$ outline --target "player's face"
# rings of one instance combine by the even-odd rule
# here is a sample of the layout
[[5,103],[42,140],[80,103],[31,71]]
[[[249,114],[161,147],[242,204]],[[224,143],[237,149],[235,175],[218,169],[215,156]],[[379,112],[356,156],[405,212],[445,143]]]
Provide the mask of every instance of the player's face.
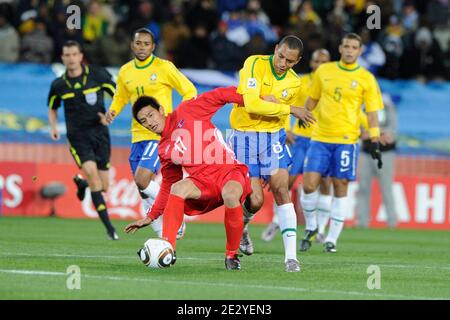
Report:
[[312,59],[310,62],[310,66],[313,72],[316,71],[316,70],[321,64],[326,63],[330,61],[330,56],[326,54],[320,53],[318,54],[313,54]]
[[155,48],[155,44],[153,43],[151,35],[150,35],[146,33],[136,33],[133,41],[131,45],[131,48],[133,52],[137,59],[143,61],[147,59],[153,52]]
[[295,49],[291,49],[285,44],[280,45],[282,46],[276,45],[275,49],[273,61],[275,71],[277,75],[281,75],[293,67],[299,62],[301,58],[299,54],[299,50]]
[[359,41],[355,39],[344,39],[342,43],[339,47],[339,51],[341,55],[341,59],[344,63],[351,64],[356,62],[362,51],[362,47]]
[[71,47],[63,47],[63,51],[61,56],[63,64],[65,65],[67,69],[72,70],[79,68],[81,66],[82,58],[83,60],[83,55],[80,51],[78,47],[74,46],[69,46]]
[[164,112],[162,106],[159,111],[149,106],[143,108],[138,112],[137,117],[141,125],[154,133],[161,134],[164,128],[165,123],[165,119]]

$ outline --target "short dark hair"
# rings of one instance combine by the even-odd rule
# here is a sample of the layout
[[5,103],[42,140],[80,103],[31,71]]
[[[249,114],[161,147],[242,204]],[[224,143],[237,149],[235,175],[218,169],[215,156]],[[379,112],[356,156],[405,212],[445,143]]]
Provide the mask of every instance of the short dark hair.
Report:
[[132,36],[133,41],[135,40],[136,36],[136,34],[145,33],[150,35],[153,43],[155,43],[155,37],[152,31],[151,31],[147,28],[143,28],[145,27],[137,29],[133,34],[133,38]]
[[301,39],[297,37],[292,35],[289,35],[282,38],[278,45],[280,46],[284,44],[286,44],[287,45],[289,49],[298,50],[299,52],[299,57],[302,56],[304,48],[303,43]]
[[346,33],[342,39],[341,44],[346,39],[357,40],[359,42],[360,48],[362,45],[362,40],[360,36],[358,34],[354,33],[347,33],[347,35]]
[[140,110],[141,110],[145,107],[149,106],[159,111],[161,106],[160,105],[158,101],[153,97],[149,96],[140,96],[134,103],[132,107],[132,113],[135,120],[139,123],[141,123],[140,122],[137,116]]
[[62,48],[67,47],[76,47],[78,48],[80,52],[82,52],[82,48],[79,42],[73,40],[69,40],[67,41],[63,44]]

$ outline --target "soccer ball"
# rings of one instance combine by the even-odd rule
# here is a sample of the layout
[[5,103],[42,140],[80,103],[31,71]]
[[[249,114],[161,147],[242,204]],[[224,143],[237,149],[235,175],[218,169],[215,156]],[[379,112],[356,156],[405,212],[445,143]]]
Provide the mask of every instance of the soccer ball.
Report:
[[139,258],[147,267],[152,268],[167,268],[171,266],[174,259],[174,251],[172,245],[168,241],[161,239],[157,239],[153,238],[146,241],[143,248],[138,251]]

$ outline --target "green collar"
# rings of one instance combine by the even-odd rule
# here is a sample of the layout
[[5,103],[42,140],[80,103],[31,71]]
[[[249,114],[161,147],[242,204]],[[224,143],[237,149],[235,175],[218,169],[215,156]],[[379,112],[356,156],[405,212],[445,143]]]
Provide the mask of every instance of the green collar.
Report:
[[134,60],[134,64],[137,69],[144,69],[150,66],[153,62],[155,58],[155,55],[152,55],[152,57],[149,62],[145,65],[141,66],[138,66],[136,62],[136,57]]
[[286,76],[289,70],[286,71],[283,75],[279,76],[277,74],[275,71],[273,64],[273,55],[270,55],[269,60],[270,65],[272,73],[273,73],[274,77],[278,80],[283,80]]
[[354,68],[353,69],[347,68],[342,65],[341,65],[340,61],[337,61],[337,66],[341,69],[345,71],[352,72],[358,70],[360,67],[360,65],[358,65]]

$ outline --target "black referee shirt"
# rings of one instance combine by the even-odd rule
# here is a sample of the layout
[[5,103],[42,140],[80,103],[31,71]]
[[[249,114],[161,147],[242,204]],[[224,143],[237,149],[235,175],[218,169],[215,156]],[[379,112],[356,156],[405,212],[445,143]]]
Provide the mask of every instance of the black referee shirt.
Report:
[[103,92],[106,91],[113,97],[115,90],[115,84],[110,73],[104,69],[99,67],[95,67],[83,66],[83,72],[79,77],[71,78],[67,76],[67,72],[63,75],[52,82],[50,91],[48,97],[48,106],[52,109],[60,108],[62,100],[64,103],[64,110],[67,130],[68,132],[83,129],[93,128],[100,125],[100,119],[97,113],[100,112],[105,113]]

